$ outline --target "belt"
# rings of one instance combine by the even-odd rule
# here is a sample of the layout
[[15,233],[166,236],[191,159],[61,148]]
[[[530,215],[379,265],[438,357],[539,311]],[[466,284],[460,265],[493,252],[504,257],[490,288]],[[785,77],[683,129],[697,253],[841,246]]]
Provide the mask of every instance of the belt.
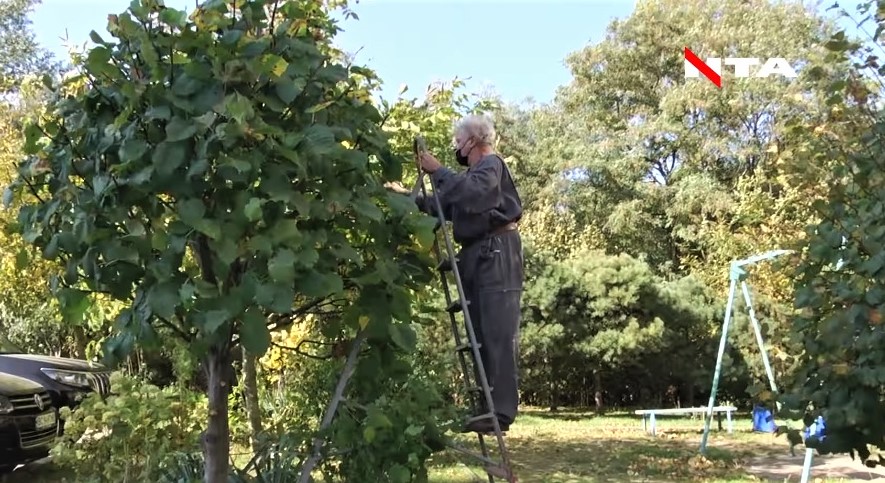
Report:
[[490,232],[489,236],[494,236],[499,235],[503,233],[516,230],[518,228],[518,224],[514,222],[511,222],[498,228]]

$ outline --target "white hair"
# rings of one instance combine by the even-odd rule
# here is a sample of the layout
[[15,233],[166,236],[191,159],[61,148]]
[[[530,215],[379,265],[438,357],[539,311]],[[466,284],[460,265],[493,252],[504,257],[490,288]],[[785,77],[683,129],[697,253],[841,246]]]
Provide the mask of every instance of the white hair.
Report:
[[492,119],[484,115],[469,115],[459,120],[455,127],[455,135],[462,134],[476,139],[478,143],[487,145],[494,146],[496,139],[496,132]]

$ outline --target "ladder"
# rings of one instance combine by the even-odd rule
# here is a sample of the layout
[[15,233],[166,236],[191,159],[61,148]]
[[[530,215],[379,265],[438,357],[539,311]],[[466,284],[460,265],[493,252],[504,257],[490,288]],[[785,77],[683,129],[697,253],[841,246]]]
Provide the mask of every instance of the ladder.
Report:
[[[517,479],[512,471],[509,456],[491,396],[492,388],[490,388],[480,354],[475,332],[468,308],[470,301],[466,296],[460,275],[452,238],[448,230],[441,201],[438,196],[433,196],[437,221],[433,231],[437,234],[432,248],[438,263],[436,267],[446,299],[446,307],[454,337],[455,349],[461,368],[465,391],[471,401],[472,417],[467,420],[468,424],[477,421],[491,420],[498,449],[497,460],[493,458],[483,434],[477,433],[480,452],[478,453],[450,442],[447,444],[450,448],[480,461],[488,477],[489,483],[494,483],[496,477],[509,483],[516,483]],[[412,193],[413,200],[420,190],[427,200],[427,190],[424,182],[425,172],[419,168],[419,176]],[[424,139],[420,136],[415,138],[413,145],[416,161],[421,153],[427,151]],[[447,273],[451,273],[458,297],[452,297]],[[432,177],[428,177],[434,194],[438,193],[436,184]],[[459,328],[457,314],[463,314],[463,329]],[[440,246],[439,231],[442,231],[444,247]],[[466,334],[466,338],[462,336],[462,330]]]

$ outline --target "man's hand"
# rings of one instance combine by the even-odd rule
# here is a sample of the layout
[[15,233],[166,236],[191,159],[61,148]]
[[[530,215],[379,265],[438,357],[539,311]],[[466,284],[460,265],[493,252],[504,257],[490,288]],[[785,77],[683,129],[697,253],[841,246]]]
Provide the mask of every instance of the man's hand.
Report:
[[423,152],[420,156],[419,161],[419,165],[425,172],[432,173],[438,170],[441,166],[438,160],[431,154],[427,152]]
[[401,194],[410,194],[411,191],[403,186],[400,182],[396,181],[392,182],[386,182],[383,186],[387,189],[395,192]]

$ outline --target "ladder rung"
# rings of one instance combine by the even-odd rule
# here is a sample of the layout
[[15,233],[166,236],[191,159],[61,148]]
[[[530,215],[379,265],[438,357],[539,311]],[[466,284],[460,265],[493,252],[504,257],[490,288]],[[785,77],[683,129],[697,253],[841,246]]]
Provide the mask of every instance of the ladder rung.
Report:
[[483,462],[488,466],[499,466],[500,464],[488,457],[471,451],[467,449],[450,442],[448,442],[447,445],[448,447],[464,454],[475,458]]
[[[471,349],[472,347],[469,342],[456,346],[455,350],[458,352],[466,351]],[[477,349],[478,348],[482,347],[481,343],[476,345]]]
[[497,417],[494,413],[490,412],[484,414],[472,417],[467,420],[467,424],[473,423],[474,422],[488,419],[492,419]]
[[[452,314],[459,312],[463,310],[463,307],[461,302],[460,299],[456,299],[447,307],[446,311]],[[466,301],[467,305],[469,305],[470,301]]]
[[[452,270],[452,266],[451,259],[447,258],[439,262],[437,266],[437,270],[443,272]],[[456,260],[457,263],[457,257],[455,260]]]

